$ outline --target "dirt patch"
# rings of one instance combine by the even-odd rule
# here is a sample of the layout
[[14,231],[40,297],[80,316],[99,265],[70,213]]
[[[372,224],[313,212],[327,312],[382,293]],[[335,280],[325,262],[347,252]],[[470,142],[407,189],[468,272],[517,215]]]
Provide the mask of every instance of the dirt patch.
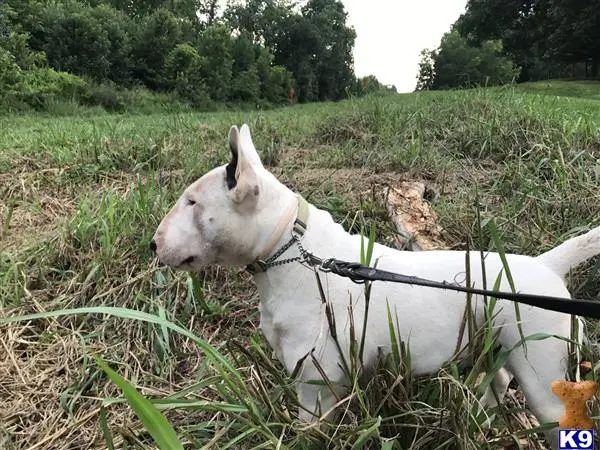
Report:
[[[287,165],[298,165],[301,163],[306,166],[306,164],[314,161],[314,156],[322,149],[311,147],[313,148],[295,147],[288,147],[286,146],[281,149],[278,156],[277,161],[285,163]],[[269,170],[273,170],[275,167],[269,167]]]

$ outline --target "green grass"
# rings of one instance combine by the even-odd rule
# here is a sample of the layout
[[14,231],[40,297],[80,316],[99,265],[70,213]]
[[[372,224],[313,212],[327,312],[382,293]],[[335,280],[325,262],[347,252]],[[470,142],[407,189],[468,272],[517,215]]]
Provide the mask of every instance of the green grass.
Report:
[[565,97],[570,97],[600,100],[600,81],[588,80],[589,81],[573,80],[549,80],[545,82],[524,83],[517,86],[518,91]]
[[[328,433],[303,429],[294,416],[295,401],[291,384],[258,332],[257,294],[247,274],[230,269],[213,267],[192,276],[158,268],[146,246],[157,225],[190,180],[227,159],[227,133],[231,124],[249,123],[258,150],[281,179],[356,232],[376,226],[380,242],[392,243],[393,233],[380,193],[387,182],[405,179],[422,180],[440,194],[435,207],[449,247],[495,249],[501,242],[506,252],[536,254],[588,228],[600,225],[600,112],[593,83],[559,82],[509,88],[395,95],[253,112],[177,113],[51,117],[42,114],[0,118],[0,306],[8,316],[87,307],[85,314],[57,315],[0,325],[0,389],[10,393],[0,416],[0,448],[24,448],[42,442],[46,447],[79,446],[141,448],[153,441],[94,358],[97,354],[163,411],[186,448],[256,448],[324,448],[456,448],[498,447],[501,435],[521,430],[519,404],[509,400],[493,424],[501,432],[484,434],[474,412],[478,370],[488,356],[474,352],[475,369],[461,375],[453,361],[432,377],[415,378],[410,375],[410,351],[400,346],[360,395],[355,391],[339,428]],[[573,295],[599,299],[600,263],[597,259],[579,269],[570,279]],[[125,315],[124,307],[154,316],[150,321]],[[493,217],[496,228],[479,227]],[[390,331],[397,320],[390,314]]]

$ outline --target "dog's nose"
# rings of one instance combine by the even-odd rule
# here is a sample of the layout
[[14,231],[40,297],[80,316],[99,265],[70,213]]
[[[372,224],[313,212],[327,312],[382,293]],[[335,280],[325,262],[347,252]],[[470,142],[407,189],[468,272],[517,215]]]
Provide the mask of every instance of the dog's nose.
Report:
[[156,244],[154,240],[151,240],[150,244],[149,245],[150,250],[153,252],[155,252],[157,248]]

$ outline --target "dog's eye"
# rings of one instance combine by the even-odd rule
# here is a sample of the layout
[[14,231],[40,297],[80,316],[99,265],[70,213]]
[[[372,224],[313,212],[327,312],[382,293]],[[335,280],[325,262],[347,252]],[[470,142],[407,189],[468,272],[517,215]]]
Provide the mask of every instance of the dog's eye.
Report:
[[187,204],[191,206],[195,205],[196,203],[197,202],[191,199],[187,199]]

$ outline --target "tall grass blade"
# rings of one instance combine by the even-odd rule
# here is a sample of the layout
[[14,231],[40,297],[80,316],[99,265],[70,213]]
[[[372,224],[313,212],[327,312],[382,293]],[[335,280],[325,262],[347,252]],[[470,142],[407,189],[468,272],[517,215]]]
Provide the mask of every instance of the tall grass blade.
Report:
[[[496,224],[494,220],[489,220],[488,225],[492,240],[502,262],[503,268],[510,287],[513,293],[515,293],[516,289],[506,256],[503,244],[499,237]],[[517,325],[521,340],[524,345],[524,349],[525,355],[527,351],[525,343],[525,337],[522,329],[519,303],[514,302],[515,313],[517,320]],[[499,287],[494,289],[499,289]]]
[[112,434],[108,425],[106,406],[104,403],[100,408],[100,416],[99,418],[104,440],[107,450],[115,450],[114,442]]
[[148,432],[161,450],[183,450],[183,446],[179,440],[175,431],[166,419],[154,405],[137,391],[134,386],[109,367],[103,360],[98,357],[94,357],[97,363],[115,384],[120,388],[127,399],[129,404]]
[[365,448],[365,445],[371,438],[379,436],[379,428],[381,424],[381,417],[378,417],[375,423],[366,429],[361,432],[352,447],[353,450],[357,450]]

